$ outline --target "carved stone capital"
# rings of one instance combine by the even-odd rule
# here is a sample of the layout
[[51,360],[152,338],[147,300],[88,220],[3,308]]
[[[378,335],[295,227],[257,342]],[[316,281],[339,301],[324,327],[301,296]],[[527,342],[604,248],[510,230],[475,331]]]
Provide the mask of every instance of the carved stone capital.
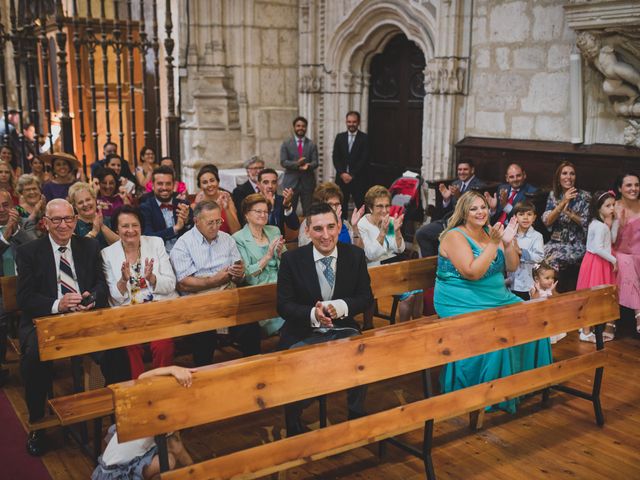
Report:
[[324,91],[323,87],[324,85],[324,75],[322,71],[318,68],[314,67],[308,67],[301,70],[300,83],[300,92],[305,94],[312,93],[320,93]]
[[456,57],[436,57],[429,60],[424,71],[425,83],[425,92],[428,94],[466,94],[467,90],[467,81],[468,59]]

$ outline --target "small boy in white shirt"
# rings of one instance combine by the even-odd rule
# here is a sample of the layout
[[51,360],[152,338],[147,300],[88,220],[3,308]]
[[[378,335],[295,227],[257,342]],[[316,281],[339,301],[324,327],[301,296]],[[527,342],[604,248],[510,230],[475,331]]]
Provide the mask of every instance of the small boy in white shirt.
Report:
[[534,266],[542,261],[544,257],[544,243],[542,234],[535,230],[532,225],[536,219],[536,214],[534,205],[529,201],[518,202],[513,209],[513,214],[518,222],[518,230],[515,237],[518,247],[518,252],[520,255],[520,264],[517,270],[510,275],[510,288],[514,294],[526,300],[530,299],[530,291],[534,284],[532,272]]

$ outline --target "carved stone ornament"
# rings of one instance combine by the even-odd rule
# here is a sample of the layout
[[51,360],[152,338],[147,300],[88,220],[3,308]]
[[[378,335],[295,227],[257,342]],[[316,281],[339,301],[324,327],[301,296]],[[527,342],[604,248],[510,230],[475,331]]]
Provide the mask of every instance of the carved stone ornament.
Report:
[[427,94],[462,94],[466,93],[466,82],[468,66],[468,60],[465,58],[451,57],[437,57],[429,60],[426,66],[425,71],[424,87]]
[[624,132],[624,140],[627,145],[640,146],[640,122],[632,119],[640,119],[640,2],[636,0],[570,0],[564,7],[568,26],[577,32],[576,43],[586,61],[603,76],[599,86],[609,99],[616,114],[627,119],[628,125]]

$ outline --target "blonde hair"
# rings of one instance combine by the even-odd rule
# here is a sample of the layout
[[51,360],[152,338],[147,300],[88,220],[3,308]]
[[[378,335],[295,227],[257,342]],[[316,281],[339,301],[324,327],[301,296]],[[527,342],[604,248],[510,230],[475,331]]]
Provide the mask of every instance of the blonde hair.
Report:
[[[483,194],[480,193],[474,190],[469,190],[458,199],[453,213],[449,220],[445,229],[438,238],[441,242],[449,231],[461,225],[464,225],[469,214],[472,204],[477,198],[482,199],[488,210],[490,208],[488,203]],[[488,214],[486,225],[489,225],[490,217]]]
[[4,161],[0,161],[0,166],[6,166],[8,169],[10,173],[10,178],[9,182],[12,190],[15,191],[16,189],[16,181],[14,172],[12,166]]
[[17,189],[18,194],[22,194],[25,187],[32,184],[36,184],[39,189],[41,189],[41,183],[39,178],[31,174],[24,174],[19,177],[17,184],[16,191]]
[[386,187],[379,185],[374,185],[366,192],[364,200],[367,207],[370,211],[374,211],[373,210],[374,203],[377,198],[385,197],[391,200],[391,195],[389,191]]
[[68,199],[71,204],[75,207],[75,202],[76,204],[75,198],[77,194],[84,190],[88,191],[93,199],[96,200],[96,194],[92,186],[87,183],[83,182],[76,182],[69,188],[68,195]]

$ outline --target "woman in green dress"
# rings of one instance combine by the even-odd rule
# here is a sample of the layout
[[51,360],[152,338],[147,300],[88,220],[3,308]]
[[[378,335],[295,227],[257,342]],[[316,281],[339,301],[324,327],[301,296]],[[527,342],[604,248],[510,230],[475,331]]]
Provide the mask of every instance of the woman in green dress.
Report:
[[[262,194],[255,193],[247,196],[241,203],[241,211],[246,220],[244,227],[233,235],[245,266],[245,275],[246,283],[250,285],[259,285],[269,283],[276,283],[281,255],[285,249],[284,240],[278,226],[267,225],[270,209],[270,205]],[[271,318],[259,322],[264,335],[269,336],[274,334],[282,327],[284,320],[279,317]]]
[[[447,317],[516,303],[522,300],[506,288],[504,280],[505,266],[507,271],[514,271],[520,262],[513,241],[517,226],[515,216],[506,228],[499,223],[493,226],[489,226],[490,210],[485,198],[479,192],[469,191],[460,197],[446,228],[441,235],[434,298],[435,310],[440,317]],[[440,379],[441,389],[444,393],[485,382],[551,363],[551,351],[549,339],[538,341],[461,360],[448,364],[443,368]],[[516,408],[517,398],[498,404],[499,408],[514,413]]]

